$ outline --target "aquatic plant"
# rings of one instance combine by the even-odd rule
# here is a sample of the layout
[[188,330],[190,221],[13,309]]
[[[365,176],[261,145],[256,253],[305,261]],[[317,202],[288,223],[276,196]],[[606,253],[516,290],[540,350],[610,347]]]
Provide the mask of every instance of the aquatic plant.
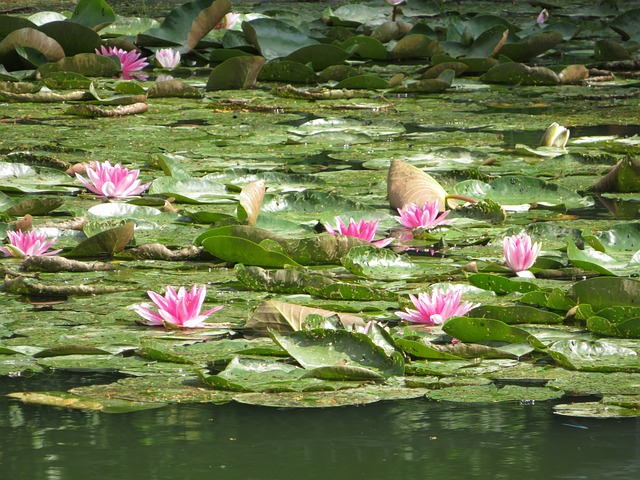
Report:
[[448,210],[440,214],[436,202],[426,202],[422,208],[414,203],[411,203],[398,210],[400,217],[395,217],[405,228],[422,228],[426,230],[434,228],[440,225],[445,225],[451,223],[451,220],[445,220],[451,211]]
[[570,135],[570,130],[554,122],[547,128],[540,142],[540,146],[551,146],[561,148],[565,147]]
[[120,62],[123,75],[128,76],[145,68],[149,64],[145,58],[141,58],[141,54],[135,50],[127,51],[123,49],[115,47],[111,47],[107,48],[103,46],[95,50],[96,54],[104,56],[117,56]]
[[533,242],[530,236],[524,232],[520,232],[519,234],[503,238],[503,247],[505,260],[509,268],[515,272],[517,276],[526,277],[533,277],[532,273],[528,271],[534,264],[542,246],[537,242]]
[[240,13],[236,13],[228,12],[223,18],[213,29],[231,29],[239,21],[240,17]]
[[536,21],[539,25],[543,24],[547,21],[549,17],[549,11],[548,13],[547,9],[543,9],[538,15]]
[[47,241],[47,234],[33,230],[26,232],[19,231],[8,231],[7,236],[10,243],[5,247],[0,247],[0,250],[7,256],[11,256],[19,258],[24,258],[28,256],[51,256],[59,253],[61,249],[48,252],[47,251],[55,241],[55,238]]
[[157,313],[142,305],[136,305],[132,307],[138,314],[148,321],[148,325],[160,325],[169,324],[185,328],[193,328],[200,327],[208,316],[224,307],[218,306],[205,312],[200,313],[206,294],[206,287],[204,286],[198,289],[195,284],[188,292],[183,286],[176,292],[174,288],[168,285],[164,297],[152,291],[146,292],[157,308]]
[[94,168],[90,167],[86,169],[88,180],[76,172],[76,177],[91,191],[104,198],[120,198],[138,195],[144,191],[149,187],[150,183],[140,185],[140,180],[138,180],[139,170],[128,170],[119,163],[113,166],[107,161],[101,163],[97,163]]
[[366,221],[362,218],[356,223],[352,217],[346,226],[344,222],[338,215],[335,219],[337,223],[335,229],[329,224],[325,222],[324,226],[327,232],[331,234],[339,234],[347,236],[356,237],[369,242],[380,248],[390,244],[394,240],[391,238],[384,239],[373,242],[373,239],[376,233],[379,222],[378,220]]
[[431,326],[443,324],[449,318],[455,316],[462,316],[472,309],[480,305],[465,301],[461,303],[462,292],[453,290],[446,293],[436,287],[431,295],[425,292],[419,293],[417,297],[411,294],[409,296],[416,309],[405,308],[406,311],[399,311],[395,314],[402,319],[407,321]]
[[162,48],[156,52],[155,57],[156,57],[156,61],[161,67],[166,68],[175,68],[180,64],[181,56],[180,52],[176,50],[169,48]]

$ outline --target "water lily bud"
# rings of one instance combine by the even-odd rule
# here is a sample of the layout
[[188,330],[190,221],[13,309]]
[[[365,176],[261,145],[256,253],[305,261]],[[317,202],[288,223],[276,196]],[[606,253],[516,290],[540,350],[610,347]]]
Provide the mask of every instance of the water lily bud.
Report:
[[540,146],[551,146],[560,148],[564,148],[569,138],[570,134],[570,130],[554,122],[548,127],[543,136],[540,142]]

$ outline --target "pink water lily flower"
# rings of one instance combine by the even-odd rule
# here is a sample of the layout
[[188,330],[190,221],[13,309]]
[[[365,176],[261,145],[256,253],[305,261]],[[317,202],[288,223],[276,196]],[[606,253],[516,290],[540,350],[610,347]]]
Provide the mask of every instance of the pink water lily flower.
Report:
[[545,9],[543,9],[538,15],[536,21],[538,25],[544,24],[548,19],[549,17],[549,12]]
[[451,224],[451,220],[444,220],[449,215],[450,210],[445,211],[440,214],[436,202],[427,202],[422,208],[414,203],[411,203],[398,210],[400,216],[395,218],[405,227],[410,229],[417,228],[422,228],[426,230],[432,229],[439,225]]
[[214,28],[215,30],[222,29],[229,29],[233,28],[235,24],[239,21],[241,15],[238,13],[228,12],[223,18]]
[[151,183],[141,184],[139,179],[138,181],[139,170],[128,170],[119,163],[113,166],[106,160],[105,162],[96,164],[94,168],[87,167],[86,171],[88,180],[76,172],[76,177],[91,191],[104,198],[116,198],[133,196],[138,195],[147,189]]
[[417,310],[405,308],[405,312],[400,311],[395,314],[404,320],[415,323],[431,326],[443,324],[449,318],[455,316],[462,316],[472,309],[480,305],[469,302],[461,302],[461,291],[450,291],[444,294],[442,290],[435,288],[432,295],[425,293],[420,293],[417,297],[410,294],[410,299]]
[[171,69],[177,67],[179,64],[181,59],[181,55],[179,51],[169,48],[164,48],[157,51],[155,55],[157,63],[162,67]]
[[390,244],[393,240],[393,238],[382,239],[375,242],[372,241],[376,233],[379,221],[378,220],[366,221],[363,218],[356,223],[353,218],[351,218],[347,227],[343,221],[338,215],[335,219],[337,223],[335,230],[330,224],[326,223],[324,225],[327,232],[331,234],[339,234],[347,236],[356,237],[366,241],[370,242],[375,246],[381,248]]
[[201,326],[208,316],[224,307],[219,306],[202,313],[200,311],[206,296],[206,287],[203,286],[199,289],[194,285],[189,292],[182,286],[177,292],[171,286],[167,287],[164,297],[152,291],[146,292],[157,308],[157,313],[142,305],[135,305],[133,308],[138,314],[148,321],[148,325],[160,325],[169,324],[185,328],[196,328]]
[[114,47],[105,48],[105,46],[101,46],[99,50],[98,49],[94,50],[96,54],[104,56],[117,56],[120,61],[123,75],[128,76],[145,68],[149,64],[145,58],[141,58],[141,53],[134,50],[128,51],[120,48]]
[[532,273],[528,271],[534,264],[541,250],[541,244],[532,241],[531,237],[523,231],[516,235],[505,237],[503,241],[503,249],[506,262],[509,268],[515,272],[519,277],[533,277]]
[[55,238],[48,241],[45,233],[32,230],[25,233],[21,231],[8,231],[7,234],[10,244],[5,247],[0,247],[0,250],[7,256],[11,256],[19,258],[24,258],[28,256],[51,256],[59,253],[62,249],[47,252],[54,242]]

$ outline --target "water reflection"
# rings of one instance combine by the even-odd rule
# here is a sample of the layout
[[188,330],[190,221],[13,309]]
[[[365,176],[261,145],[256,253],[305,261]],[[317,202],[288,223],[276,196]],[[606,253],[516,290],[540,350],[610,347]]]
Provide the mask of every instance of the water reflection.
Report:
[[130,414],[114,415],[30,406],[2,397],[0,404],[0,461],[3,471],[2,478],[38,480],[98,478],[102,480],[155,479],[326,479],[332,477],[378,479],[473,478],[484,479],[637,479],[640,474],[640,421],[636,419],[600,421],[553,416],[549,405],[452,405],[416,400],[323,410],[280,410],[239,405],[181,405]]

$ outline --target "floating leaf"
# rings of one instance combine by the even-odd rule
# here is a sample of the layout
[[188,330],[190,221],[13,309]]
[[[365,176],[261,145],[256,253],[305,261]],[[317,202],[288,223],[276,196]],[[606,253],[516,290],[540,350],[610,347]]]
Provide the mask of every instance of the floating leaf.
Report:
[[116,17],[114,12],[105,0],[79,0],[70,18],[70,22],[76,23],[96,31],[98,31],[115,21]]
[[94,77],[111,77],[118,74],[121,70],[119,65],[107,56],[98,55],[93,53],[81,53],[71,57],[66,57],[54,63],[49,63],[38,68],[38,72],[45,77],[49,76],[56,72],[74,72],[85,76]]
[[203,95],[199,89],[193,86],[179,80],[166,80],[161,82],[157,82],[147,89],[147,97],[152,98],[165,98],[169,97],[186,98],[202,98]]
[[532,324],[557,324],[562,323],[563,317],[555,313],[523,305],[506,306],[490,305],[482,305],[469,311],[466,315],[473,318],[491,318],[499,320],[507,324],[517,324],[521,323]]
[[38,52],[44,57],[45,61],[54,62],[64,57],[64,51],[59,43],[42,32],[32,28],[22,28],[13,31],[0,41],[0,62],[4,62],[5,66],[16,65],[16,49],[21,48],[28,48]]
[[138,41],[141,45],[158,47],[181,46],[187,51],[194,49],[200,40],[215,27],[230,10],[231,6],[229,0],[193,0],[171,10],[164,20],[161,26],[149,29],[138,36]]
[[211,236],[202,241],[202,245],[208,252],[224,261],[234,263],[242,263],[242,264],[281,268],[287,265],[299,266],[300,265],[283,253],[281,248],[276,242],[264,241],[258,244],[244,238],[232,236],[217,235]]
[[343,49],[349,51],[354,46],[358,47],[352,52],[361,58],[375,60],[385,60],[389,55],[389,53],[384,45],[378,40],[369,36],[364,36],[354,36],[346,40],[342,43],[340,45]]
[[500,54],[508,57],[515,62],[525,62],[541,54],[554,47],[564,39],[559,32],[543,32],[532,36],[521,42],[517,43],[507,43],[500,49]]
[[135,225],[132,221],[122,226],[109,229],[96,234],[88,238],[64,255],[71,258],[78,257],[94,257],[104,255],[111,256],[122,251],[133,238]]
[[311,64],[313,70],[318,71],[322,70],[332,65],[336,65],[343,64],[346,59],[350,56],[349,52],[335,45],[327,44],[319,44],[315,45],[308,45],[297,50],[288,55],[286,58],[303,64]]
[[206,87],[206,91],[223,90],[246,89],[254,88],[258,75],[265,62],[265,58],[258,56],[238,56],[230,58],[214,68],[209,77]]
[[389,88],[389,82],[376,75],[370,74],[359,75],[351,76],[337,83],[334,88],[339,89],[384,89]]
[[621,306],[636,306],[640,305],[640,281],[630,278],[619,278],[597,277],[581,281],[574,284],[567,292],[567,296],[579,304],[584,303],[591,305],[595,312],[608,307]]
[[444,388],[427,392],[426,397],[432,400],[462,403],[484,403],[507,402],[535,402],[555,400],[564,396],[563,392],[543,387],[525,387],[513,385],[507,385],[499,389],[494,385],[486,386],[464,386]]
[[630,157],[625,157],[617,162],[615,166],[595,184],[589,190],[600,193],[605,192],[614,192],[625,193],[640,192],[640,160]]
[[74,23],[72,19],[71,21],[59,21],[47,23],[38,29],[51,38],[57,41],[64,51],[65,56],[68,57],[81,53],[92,53],[102,45],[102,40],[98,34],[89,27]]
[[62,392],[18,392],[6,395],[19,400],[24,403],[31,404],[45,405],[72,409],[94,411],[100,411],[104,413],[126,413],[165,407],[165,403],[141,403],[119,400],[106,400],[100,401],[81,397],[73,394]]
[[442,52],[442,48],[437,41],[431,39],[423,35],[417,34],[411,34],[404,37],[397,42],[390,54],[391,58],[397,59],[406,58],[418,58],[429,57]]
[[469,282],[475,286],[486,290],[490,290],[499,295],[515,292],[519,292],[523,293],[536,291],[541,289],[536,284],[523,279],[511,279],[500,276],[489,274],[474,274],[469,277]]
[[264,301],[254,312],[252,316],[246,323],[245,328],[256,333],[265,334],[270,330],[282,332],[289,332],[298,331],[304,329],[307,323],[307,317],[314,315],[320,315],[325,318],[337,315],[343,325],[348,326],[355,325],[364,326],[365,323],[362,318],[353,315],[335,312],[323,309],[304,306],[272,300]]
[[598,340],[593,342],[582,340],[561,340],[553,344],[547,351],[561,366],[573,370],[608,372],[629,372],[640,373],[640,364],[637,353],[633,350],[625,347],[621,347],[605,341]]
[[248,22],[243,22],[242,29],[250,43],[254,45],[265,59],[269,60],[286,57],[305,46],[318,45],[317,41],[312,39],[299,29],[283,21],[269,18],[259,18]]
[[[274,341],[306,369],[310,370],[325,367],[356,367],[349,373],[356,376],[355,380],[381,380],[385,377],[402,374],[404,370],[404,363],[399,353],[389,358],[384,351],[373,343],[369,337],[363,334],[338,330],[315,329],[307,331],[296,331],[287,336],[283,336],[274,331],[270,333]],[[348,372],[342,371],[343,376]]]
[[521,63],[509,62],[507,63],[497,64],[480,77],[480,81],[488,83],[501,83],[514,85],[518,84],[525,85],[556,85],[560,83],[560,79],[556,73],[545,67],[530,67]]
[[380,279],[396,279],[409,277],[417,267],[408,257],[401,256],[387,249],[381,249],[368,245],[366,246],[358,246],[351,248],[341,261],[345,268],[356,275],[367,276]]
[[536,348],[543,348],[544,346],[541,342],[527,331],[517,327],[512,327],[501,321],[495,319],[487,318],[453,317],[445,322],[442,329],[448,334],[464,342],[480,343],[485,342],[529,343]]
[[276,60],[266,63],[259,72],[258,79],[262,81],[274,81],[309,84],[317,82],[317,76],[313,70],[309,66],[290,60],[283,59],[281,60]]
[[617,266],[615,260],[610,256],[592,249],[579,250],[572,238],[567,238],[567,256],[570,262],[574,265],[588,271],[594,271],[604,275],[616,275],[612,271],[604,266],[605,265],[615,268]]

